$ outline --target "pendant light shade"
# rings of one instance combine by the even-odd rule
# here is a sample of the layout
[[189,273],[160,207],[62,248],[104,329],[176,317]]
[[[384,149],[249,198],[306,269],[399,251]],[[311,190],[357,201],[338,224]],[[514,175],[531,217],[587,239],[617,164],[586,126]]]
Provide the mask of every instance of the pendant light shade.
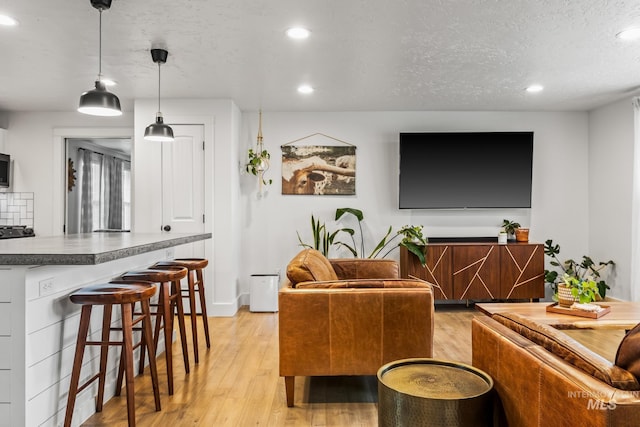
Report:
[[173,131],[171,127],[163,123],[163,117],[160,108],[160,65],[166,63],[168,55],[168,51],[163,49],[151,49],[152,60],[158,64],[158,111],[156,115],[156,122],[146,127],[144,139],[151,141],[174,141],[174,136]]
[[163,123],[163,117],[159,111],[156,116],[156,122],[146,127],[144,139],[152,141],[174,141],[174,136],[173,131],[171,127]]
[[100,116],[119,116],[122,114],[121,109],[120,102],[117,96],[107,90],[103,82],[98,79],[95,83],[95,88],[83,93],[80,98],[78,111],[85,114]]
[[95,83],[95,88],[83,93],[80,98],[78,110],[80,113],[99,116],[120,116],[122,113],[119,99],[116,95],[106,90],[105,84],[101,81],[102,77],[101,66],[102,16],[102,11],[110,8],[111,4],[111,0],[90,0],[91,5],[99,11],[99,68],[98,77]]

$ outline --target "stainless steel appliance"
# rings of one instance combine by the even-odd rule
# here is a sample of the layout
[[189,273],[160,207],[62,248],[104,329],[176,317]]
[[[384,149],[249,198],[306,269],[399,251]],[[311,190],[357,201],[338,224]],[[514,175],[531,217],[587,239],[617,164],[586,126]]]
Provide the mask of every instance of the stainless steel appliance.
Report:
[[6,239],[28,237],[35,237],[34,229],[26,226],[12,225],[14,226],[0,226],[0,239]]

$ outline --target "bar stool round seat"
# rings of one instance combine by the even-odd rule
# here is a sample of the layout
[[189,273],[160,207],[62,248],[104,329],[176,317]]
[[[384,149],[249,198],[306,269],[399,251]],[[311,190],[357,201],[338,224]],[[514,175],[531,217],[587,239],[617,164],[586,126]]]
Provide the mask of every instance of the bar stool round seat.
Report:
[[[148,302],[157,290],[153,284],[140,281],[123,284],[111,283],[91,285],[80,289],[72,293],[69,297],[72,303],[82,305],[79,329],[70,383],[64,426],[69,427],[71,423],[77,395],[97,379],[98,383],[98,394],[96,400],[96,412],[102,412],[109,346],[118,345],[122,347],[121,364],[125,372],[128,422],[130,426],[135,426],[135,407],[133,367],[133,336],[134,326],[141,321],[142,337],[142,346],[151,351],[153,347],[151,340],[150,307]],[[100,346],[100,367],[98,373],[79,386],[80,376],[85,347],[90,346]],[[87,341],[87,335],[89,330],[92,307],[96,305],[103,305],[103,316],[101,341]],[[161,410],[157,371],[155,361],[150,361],[150,368],[156,411]],[[111,327],[112,308],[118,304],[121,308],[121,328]],[[111,330],[122,330],[122,341],[111,341],[110,334]],[[134,317],[134,303],[141,303],[141,314],[138,318]]]
[[[173,369],[173,324],[176,311],[178,316],[178,324],[180,332],[185,373],[190,373],[186,335],[186,329],[180,289],[180,281],[188,275],[188,269],[180,267],[175,268],[162,270],[150,268],[126,272],[117,280],[122,282],[133,281],[147,281],[159,284],[159,291],[158,304],[151,304],[158,309],[150,314],[155,316],[155,324],[153,330],[153,352],[149,352],[149,358],[155,357],[159,341],[160,329],[164,329],[165,355],[168,383],[168,394],[172,396],[174,392]],[[144,352],[142,348],[140,355],[139,369],[142,373],[144,366]],[[121,374],[118,383],[120,384]]]
[[[206,345],[210,349],[210,338],[205,293],[205,289],[203,273],[203,269],[208,266],[208,260],[203,258],[176,258],[178,259],[157,262],[151,268],[158,268],[173,267],[177,266],[186,268],[188,271],[188,288],[182,290],[183,297],[188,299],[191,313],[192,337],[193,342],[195,363],[199,363],[198,338],[196,312],[197,302],[199,302],[202,316]],[[196,301],[196,295],[198,295],[198,301]]]

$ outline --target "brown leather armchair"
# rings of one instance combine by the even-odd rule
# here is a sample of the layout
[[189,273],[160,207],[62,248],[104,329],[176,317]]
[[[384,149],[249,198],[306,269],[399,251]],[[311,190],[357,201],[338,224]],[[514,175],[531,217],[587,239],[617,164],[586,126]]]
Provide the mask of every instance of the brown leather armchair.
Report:
[[315,249],[304,249],[287,266],[288,281],[279,293],[279,339],[280,373],[285,379],[287,406],[293,406],[295,376],[375,375],[381,366],[393,360],[417,357],[432,357],[433,339],[434,302],[431,286],[426,282],[399,278],[398,262],[389,260],[353,259],[328,259]]

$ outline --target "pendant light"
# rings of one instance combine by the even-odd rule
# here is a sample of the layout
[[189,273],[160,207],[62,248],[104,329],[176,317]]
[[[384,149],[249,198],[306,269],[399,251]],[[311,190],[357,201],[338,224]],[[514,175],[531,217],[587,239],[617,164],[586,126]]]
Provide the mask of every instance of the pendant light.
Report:
[[79,103],[78,111],[81,113],[98,116],[120,116],[122,113],[119,99],[116,95],[106,90],[105,84],[102,80],[101,64],[102,42],[102,11],[110,8],[111,4],[111,0],[90,0],[91,5],[99,11],[99,70],[97,79],[95,82],[95,88],[82,94]]
[[160,66],[165,63],[168,55],[168,51],[163,49],[151,49],[151,55],[154,62],[158,64],[158,110],[155,123],[149,125],[145,130],[145,135],[143,139],[153,141],[174,141],[174,136],[173,131],[171,127],[163,123],[163,118],[160,107]]

